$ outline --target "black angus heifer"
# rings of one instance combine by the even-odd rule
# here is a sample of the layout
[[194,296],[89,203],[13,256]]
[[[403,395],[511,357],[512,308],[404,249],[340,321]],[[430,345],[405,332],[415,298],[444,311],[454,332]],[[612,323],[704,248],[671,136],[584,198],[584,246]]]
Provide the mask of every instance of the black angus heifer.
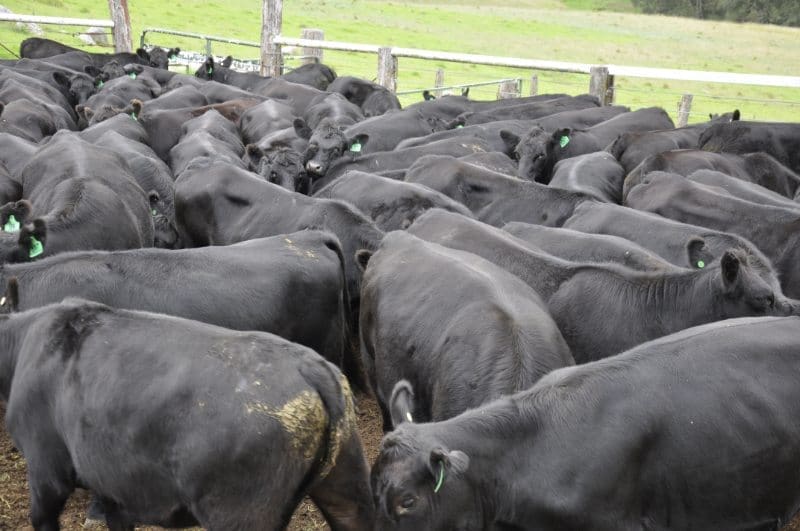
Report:
[[786,293],[795,298],[800,297],[800,270],[797,266],[800,255],[800,208],[762,205],[719,192],[707,186],[690,181],[681,176],[663,172],[652,172],[645,176],[641,183],[631,189],[627,199],[628,205],[639,210],[650,212],[681,222],[697,225],[716,230],[730,232],[757,244],[774,265]]
[[[491,146],[486,142],[480,139],[467,137],[441,140],[426,145],[401,150],[383,151],[360,155],[353,151],[353,147],[351,143],[350,151],[339,157],[326,171],[324,176],[313,181],[313,190],[317,191],[344,173],[349,170],[358,170],[366,172],[378,173],[393,172],[409,168],[425,155],[434,154],[459,157],[481,153],[491,152]],[[306,166],[308,172],[313,173],[309,168],[312,163],[308,162]],[[308,150],[313,149],[310,141]]]
[[330,83],[336,79],[336,72],[330,67],[317,61],[316,62],[305,64],[295,68],[288,72],[280,76],[280,78],[293,83],[307,85],[322,91],[326,90]]
[[[360,264],[368,261],[364,275],[360,320],[362,355],[367,374],[382,410],[385,432],[404,420],[422,421],[443,420],[495,398],[527,388],[550,370],[573,364],[569,350],[539,297],[519,279],[477,256],[428,243],[401,231],[389,232],[374,255],[365,250],[359,253]],[[410,387],[414,403],[399,416],[389,410],[390,397],[396,391],[407,395]]]
[[[627,174],[647,157],[670,150],[698,148],[700,135],[719,118],[707,122],[674,129],[630,132],[622,134],[607,148],[623,166]],[[739,114],[737,109],[726,121],[739,120]]]
[[618,356],[590,364],[557,370],[540,380],[533,388],[485,405],[446,421],[427,424],[406,423],[384,438],[371,478],[376,512],[376,529],[415,531],[559,529],[611,531],[649,529],[697,529],[721,531],[736,529],[779,529],[792,518],[800,504],[800,447],[795,443],[800,437],[800,333],[800,318],[737,319],[694,328],[643,345]]
[[450,124],[450,129],[459,125],[470,125],[481,124],[499,120],[518,119],[532,120],[557,113],[578,110],[591,109],[601,106],[596,96],[587,95],[567,96],[555,99],[540,100],[527,103],[510,104],[478,112],[469,111],[458,116]]
[[561,160],[583,154],[603,150],[608,146],[621,134],[632,131],[644,131],[673,128],[674,124],[665,111],[657,106],[619,115],[584,130],[572,130],[568,128],[561,128],[554,131],[549,131],[537,125],[527,134],[521,138],[509,132],[503,136],[519,163],[519,176],[532,181],[546,183],[550,181],[555,164]]
[[435,132],[422,137],[409,138],[399,143],[397,147],[402,148],[422,145],[431,141],[460,136],[476,136],[492,142],[495,151],[507,151],[507,144],[500,136],[501,130],[507,130],[519,136],[525,135],[534,125],[538,124],[548,131],[566,127],[577,129],[587,128],[630,110],[629,108],[621,106],[604,106],[574,111],[564,111],[533,120],[516,119],[495,121],[442,131]]
[[57,529],[62,507],[76,486],[87,488],[101,499],[111,529],[132,529],[135,524],[185,527],[198,524],[209,530],[238,529],[245,530],[284,529],[304,494],[309,494],[336,531],[369,531],[372,524],[368,470],[357,432],[353,398],[340,372],[310,349],[264,332],[240,332],[171,316],[117,309],[76,298],[64,302],[0,318],[0,400],[7,401],[6,425],[14,443],[27,460],[31,499],[31,519],[35,529]]
[[738,179],[755,183],[789,198],[794,198],[800,189],[800,176],[766,153],[756,153],[741,155],[726,153],[717,153],[694,149],[685,149],[664,152],[646,158],[627,175],[623,189],[623,197],[627,196],[629,190],[644,178],[644,176],[653,171],[661,171],[674,173],[686,176],[700,169],[720,171]]
[[32,59],[42,59],[46,58],[56,60],[63,54],[79,54],[88,58],[88,63],[100,67],[112,61],[116,61],[120,64],[135,63],[146,65],[156,68],[167,69],[169,65],[169,60],[175,58],[180,51],[179,48],[166,49],[155,47],[148,51],[142,48],[137,49],[135,54],[125,52],[112,54],[90,53],[63,44],[49,39],[37,37],[33,37],[23,40],[20,44],[20,57]]
[[360,108],[347,100],[339,93],[322,94],[313,101],[304,114],[303,120],[312,131],[323,119],[328,118],[337,125],[345,127],[361,121],[365,118]]
[[[354,207],[342,201],[314,198],[290,191],[268,182],[249,172],[223,163],[213,162],[187,169],[176,182],[176,210],[179,233],[185,246],[224,245],[255,238],[293,232],[308,229],[320,229],[332,232],[339,238],[344,256],[351,322],[355,324],[359,305],[361,274],[355,263],[355,254],[358,249],[376,249],[384,234],[374,223]],[[356,359],[346,356],[345,371],[357,384],[359,376]],[[351,347],[354,355],[358,332],[353,326]]]
[[248,163],[249,169],[262,177],[269,182],[280,186],[289,190],[298,192],[310,196],[311,182],[304,168],[301,154],[294,150],[287,147],[275,147],[265,151],[261,150],[258,146],[251,144],[247,146],[243,160]]
[[623,168],[612,155],[606,152],[593,152],[562,160],[557,163],[553,170],[553,176],[549,184],[552,187],[584,193],[599,201],[620,204],[622,200],[622,190],[625,177],[625,172]]
[[[769,281],[761,278],[761,271],[744,251],[731,249],[724,254],[721,263],[699,270],[671,268],[643,272],[612,264],[581,264],[562,260],[530,247],[504,231],[473,220],[439,210],[431,210],[422,216],[409,228],[408,232],[431,242],[479,255],[521,278],[533,288],[547,304],[576,361],[580,363],[612,355],[643,342],[692,326],[732,317],[767,315],[790,315],[796,305],[774,287],[778,282],[774,275]],[[619,334],[620,323],[625,323],[625,334]]]
[[401,109],[401,105],[395,94],[382,86],[364,79],[348,76],[340,76],[333,80],[328,86],[326,90],[330,92],[342,94],[348,101],[360,107],[365,117],[379,116],[389,111]]
[[150,247],[154,245],[154,223],[151,208],[152,196],[142,189],[124,158],[115,152],[87,143],[75,133],[61,131],[52,137],[48,143],[42,146],[20,171],[19,180],[23,189],[23,197],[29,198],[32,204],[31,218],[45,223],[47,243],[36,256],[46,256],[70,250],[108,250]]
[[800,124],[792,123],[760,122],[738,121],[734,122],[714,124],[703,133],[699,140],[700,148],[707,151],[742,154],[762,152],[770,155],[796,173],[800,173]]
[[313,349],[334,364],[340,367],[349,331],[343,257],[338,239],[330,234],[318,231],[304,231],[225,246],[215,246],[175,251],[148,249],[106,252],[102,251],[65,253],[37,262],[1,266],[0,283],[7,285],[7,301],[21,311],[42,306],[70,296],[77,296],[116,307],[174,315],[232,329],[270,332]]
[[646,271],[669,269],[676,266],[649,250],[627,239],[610,235],[586,233],[564,228],[556,228],[520,222],[511,222],[502,227],[503,230],[537,249],[566,260],[578,262],[617,263],[635,270]]
[[349,171],[313,195],[316,197],[344,200],[352,204],[374,221],[379,228],[385,232],[407,228],[421,214],[430,208],[441,208],[471,217],[471,212],[463,205],[442,194],[421,185],[399,181],[360,171]]
[[479,220],[499,227],[510,221],[521,221],[551,226],[560,226],[572,213],[578,204],[595,199],[587,194],[554,188],[502,174],[447,156],[430,155],[419,159],[406,173],[405,180],[423,185],[439,192],[467,206]]

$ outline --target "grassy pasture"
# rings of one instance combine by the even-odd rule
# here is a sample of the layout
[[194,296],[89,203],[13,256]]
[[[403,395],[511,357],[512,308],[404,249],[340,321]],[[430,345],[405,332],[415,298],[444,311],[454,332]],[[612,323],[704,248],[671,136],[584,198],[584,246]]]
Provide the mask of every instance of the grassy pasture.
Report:
[[[324,28],[326,39],[483,54],[592,63],[786,75],[800,75],[797,51],[800,29],[636,14],[629,0],[520,0],[513,2],[490,0],[379,1],[375,0],[288,0],[284,2],[284,35],[299,36],[302,27]],[[795,89],[625,78],[617,78],[617,102],[636,108],[658,104],[674,115],[682,93],[694,93],[692,121],[700,121],[710,113],[740,108],[745,119],[800,121],[800,89]],[[159,27],[259,41],[261,1],[255,0],[178,1],[129,0],[135,40],[145,27]],[[436,68],[444,68],[446,85],[505,78],[523,78],[523,94],[529,90],[528,78],[535,73],[539,75],[539,92],[583,93],[588,89],[588,76],[406,59],[400,59],[398,91],[432,87]],[[92,0],[12,0],[5,3],[13,12],[80,17],[108,18],[107,2]],[[339,72],[375,78],[377,60],[375,55],[325,52],[325,60]],[[150,33],[148,42],[203,51],[203,42]],[[26,34],[5,23],[0,28],[0,42],[15,51]],[[256,58],[256,49],[214,43],[214,54]],[[81,29],[49,26],[47,36],[73,44],[80,43],[72,34]],[[473,98],[493,98],[497,90],[492,86],[471,91]],[[420,99],[417,94],[400,98],[406,104]],[[11,57],[7,51],[0,50],[1,57]]]

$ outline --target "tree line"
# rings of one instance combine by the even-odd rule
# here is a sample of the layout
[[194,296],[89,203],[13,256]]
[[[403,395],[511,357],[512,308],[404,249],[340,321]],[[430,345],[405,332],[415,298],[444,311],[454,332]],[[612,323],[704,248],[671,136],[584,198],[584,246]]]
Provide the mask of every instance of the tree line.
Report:
[[714,19],[794,26],[800,26],[800,0],[633,0],[633,4],[645,13],[696,17],[703,19]]

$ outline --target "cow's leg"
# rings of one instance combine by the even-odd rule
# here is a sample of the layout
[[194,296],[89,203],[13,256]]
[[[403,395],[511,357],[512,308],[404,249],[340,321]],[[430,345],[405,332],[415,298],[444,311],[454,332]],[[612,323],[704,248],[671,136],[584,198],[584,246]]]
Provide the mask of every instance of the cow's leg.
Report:
[[84,527],[102,526],[106,524],[106,516],[104,506],[98,497],[93,492],[86,513],[86,518],[84,523]]
[[102,506],[109,531],[134,531],[134,525],[124,519],[118,505],[114,502],[105,498],[102,502]]
[[354,431],[347,440],[342,441],[342,448],[335,460],[335,464],[328,474],[313,486],[309,493],[311,498],[323,514],[333,531],[364,531],[372,529],[374,514],[369,478],[369,468],[357,435]]
[[60,530],[59,517],[67,500],[73,489],[65,482],[60,481],[42,473],[31,472],[29,467],[29,481],[31,510],[30,511],[31,523],[36,531],[56,531]]

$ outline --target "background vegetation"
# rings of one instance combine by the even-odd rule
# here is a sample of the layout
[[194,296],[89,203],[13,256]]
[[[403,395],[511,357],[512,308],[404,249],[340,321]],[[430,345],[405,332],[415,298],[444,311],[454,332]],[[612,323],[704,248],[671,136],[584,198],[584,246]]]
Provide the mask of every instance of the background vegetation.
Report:
[[[716,21],[645,14],[630,0],[439,0],[428,1],[336,0],[284,0],[284,35],[299,36],[302,27],[322,28],[328,40],[423,48],[459,52],[591,63],[785,75],[800,75],[798,56],[799,29],[780,26]],[[740,108],[745,119],[800,121],[800,89],[684,82],[617,77],[616,102],[636,108],[658,104],[674,115],[682,93],[694,94],[692,121],[699,121],[714,113]],[[135,41],[144,28],[168,28],[259,42],[261,0],[171,0],[129,0]],[[432,87],[436,68],[445,69],[445,85],[509,78],[523,79],[523,93],[528,93],[530,75],[539,74],[539,92],[582,93],[588,91],[589,76],[401,59],[398,91]],[[108,18],[107,2],[95,0],[12,0],[4,4],[14,12],[77,17]],[[375,55],[325,52],[324,60],[340,73],[375,78],[377,62]],[[146,42],[203,52],[203,41],[149,33]],[[27,35],[6,22],[0,25],[0,42],[14,52]],[[256,59],[258,49],[213,43],[213,54]],[[72,44],[79,43],[75,35],[86,28],[45,27],[49,37]],[[471,90],[473,98],[495,98],[496,87]],[[401,98],[404,103],[420,100],[419,91]],[[296,60],[288,59],[287,66],[298,65]],[[0,56],[11,57],[4,49]]]

